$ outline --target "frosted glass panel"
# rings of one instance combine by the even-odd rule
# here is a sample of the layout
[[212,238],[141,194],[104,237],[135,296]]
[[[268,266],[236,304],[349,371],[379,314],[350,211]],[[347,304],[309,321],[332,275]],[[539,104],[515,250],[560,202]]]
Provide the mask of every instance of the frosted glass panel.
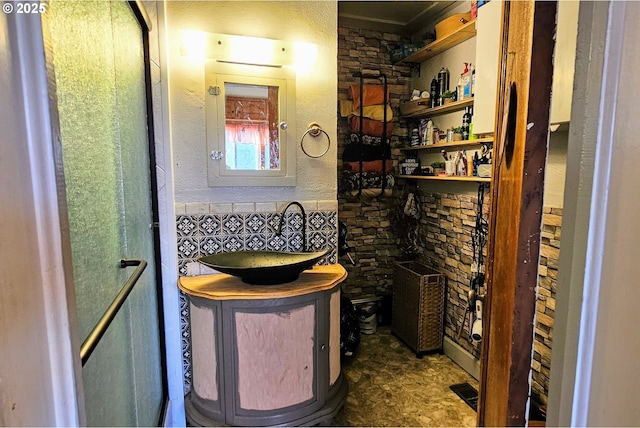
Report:
[[149,149],[147,127],[144,56],[140,27],[126,2],[112,3],[112,10],[116,79],[116,96],[118,101],[119,135],[121,147],[122,176],[126,243],[125,258],[141,258],[148,261],[149,265],[129,298],[131,340],[134,345],[131,349],[136,374],[132,379],[136,395],[138,426],[152,426],[158,423],[162,400],[161,367],[156,290],[152,220]]
[[120,269],[120,258],[144,259],[150,264],[83,369],[83,377],[87,422],[88,426],[153,426],[158,423],[162,398],[161,369],[157,304],[151,210],[143,47],[140,28],[127,2],[57,2],[49,2],[48,20],[52,37],[53,63],[59,114],[73,262],[73,271],[81,340],[86,337],[135,268]]

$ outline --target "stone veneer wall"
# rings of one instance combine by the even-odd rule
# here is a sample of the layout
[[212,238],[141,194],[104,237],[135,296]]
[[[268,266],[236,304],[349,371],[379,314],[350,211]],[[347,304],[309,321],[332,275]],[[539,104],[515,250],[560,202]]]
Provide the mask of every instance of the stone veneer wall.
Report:
[[[303,249],[302,230],[302,217],[298,207],[294,206],[287,210],[285,226],[281,236],[276,236],[275,231],[281,217],[280,213],[286,202],[266,202],[262,203],[230,203],[216,204],[200,203],[176,204],[176,221],[179,275],[183,276],[205,274],[213,271],[197,262],[197,257],[224,252],[247,250],[299,251]],[[305,208],[307,216],[307,248],[312,251],[329,248],[330,252],[319,264],[333,264],[337,262],[337,201],[300,201]],[[188,298],[180,292],[181,325],[184,384],[185,395],[191,388],[191,350],[189,320],[190,319]]]
[[554,320],[561,232],[562,208],[544,208],[542,229],[539,274],[539,283],[537,293],[536,321],[534,341],[534,355],[532,363],[532,392],[542,404],[547,404],[550,371],[552,336]]
[[[447,292],[444,327],[445,335],[478,359],[480,352],[480,345],[469,340],[470,327],[468,321],[458,339],[458,331],[466,313],[468,293],[472,279],[471,266],[473,260],[472,237],[475,229],[478,197],[466,194],[426,192],[420,191],[420,198],[422,214],[419,228],[423,242],[424,252],[419,256],[418,261],[437,270],[446,276]],[[487,190],[483,203],[483,215],[487,220],[490,202]]]
[[[348,271],[348,276],[343,285],[344,294],[352,298],[390,295],[393,281],[393,262],[401,256],[396,237],[389,218],[389,213],[398,202],[397,189],[394,189],[394,196],[364,201],[357,197],[342,194],[338,194],[339,208],[339,218],[348,228],[348,242],[352,248],[356,266],[351,265],[347,257],[342,257],[340,261]],[[390,57],[391,51],[404,40],[400,35],[378,31],[338,26],[338,100],[348,100],[348,89],[351,84],[359,84],[359,79],[353,77],[353,73],[379,71],[386,75],[390,95],[389,100],[393,113],[394,130],[391,138],[392,160],[394,171],[398,172],[399,146],[406,144],[407,128],[405,121],[399,118],[399,103],[408,100],[411,89],[411,69],[406,65],[392,65]],[[342,154],[345,145],[344,141],[349,132],[347,118],[338,117],[338,177],[342,170]],[[377,81],[364,81],[372,84]]]
[[[446,275],[448,283],[444,334],[474,356],[479,358],[480,346],[468,340],[468,324],[458,340],[458,330],[466,310],[466,299],[471,279],[471,235],[475,226],[477,197],[464,194],[421,192],[421,198],[423,215],[420,221],[420,234],[424,251],[416,260],[437,269]],[[391,197],[364,201],[356,197],[338,194],[339,218],[348,228],[348,241],[357,264],[353,267],[345,256],[339,259],[350,274],[343,285],[344,294],[352,298],[388,295],[393,291],[393,263],[404,258],[400,248],[400,240],[391,224],[390,213],[404,202],[401,195],[406,183],[399,179]],[[395,128],[391,139],[392,157],[395,173],[402,155],[398,148],[408,143],[408,128],[406,122],[399,117],[399,103],[408,100],[411,89],[411,72],[410,67],[391,65],[390,51],[403,40],[399,35],[370,30],[338,26],[338,100],[348,99],[348,87],[360,82],[352,76],[354,72],[379,70],[387,75],[390,92],[390,104],[393,111]],[[532,391],[545,403],[548,392],[550,359],[562,209],[546,207],[544,212],[540,268],[540,278],[534,348]],[[338,177],[342,169],[341,155],[344,148],[344,139],[349,133],[347,118],[338,117]],[[486,197],[484,203],[486,219],[490,199]]]

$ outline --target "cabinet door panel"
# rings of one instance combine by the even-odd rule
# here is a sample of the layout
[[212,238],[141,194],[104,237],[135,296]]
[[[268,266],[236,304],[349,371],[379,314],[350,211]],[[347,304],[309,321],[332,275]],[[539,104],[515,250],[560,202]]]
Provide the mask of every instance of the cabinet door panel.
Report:
[[478,10],[476,46],[476,77],[473,125],[473,134],[480,134],[493,133],[495,124],[496,98],[498,78],[499,52],[500,48],[502,17],[502,1],[495,1],[487,3]]
[[192,360],[193,380],[193,390],[201,397],[205,399],[215,401],[219,400],[220,391],[218,385],[218,365],[216,348],[217,342],[216,336],[217,336],[215,312],[215,308],[195,306],[192,302],[190,306],[191,324]]
[[339,290],[331,294],[329,306],[329,315],[330,319],[329,332],[329,384],[333,386],[338,379],[341,371],[340,332],[340,301],[341,297],[340,290]]
[[574,1],[566,0],[558,2],[556,39],[556,46],[554,56],[554,67],[551,106],[551,124],[565,123],[570,121],[575,63],[579,6],[579,1]]
[[314,398],[314,369],[315,305],[311,304],[299,308],[281,312],[262,313],[236,312],[235,316],[238,356],[238,388],[239,408],[247,410],[268,410],[279,409],[305,402]]

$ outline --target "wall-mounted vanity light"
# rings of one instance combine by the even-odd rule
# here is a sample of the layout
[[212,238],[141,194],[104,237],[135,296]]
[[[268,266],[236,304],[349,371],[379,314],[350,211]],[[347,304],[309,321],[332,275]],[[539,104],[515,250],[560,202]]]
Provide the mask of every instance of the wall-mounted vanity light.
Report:
[[186,30],[182,32],[181,54],[188,56],[195,55],[206,58],[214,59],[220,62],[268,66],[294,65],[294,45],[280,40],[203,32]]
[[220,62],[278,67],[285,66],[294,66],[298,68],[307,68],[315,63],[317,54],[317,47],[314,43],[298,42],[288,42],[272,39],[234,35],[211,33],[199,31],[183,30],[181,36],[181,54],[190,57],[214,59]]

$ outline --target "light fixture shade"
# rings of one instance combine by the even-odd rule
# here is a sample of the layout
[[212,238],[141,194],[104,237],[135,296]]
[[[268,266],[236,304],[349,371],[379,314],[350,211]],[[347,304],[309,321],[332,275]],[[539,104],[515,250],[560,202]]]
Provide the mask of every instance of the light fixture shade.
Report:
[[197,56],[213,59],[224,62],[273,66],[294,65],[294,44],[279,40],[262,38],[192,31],[184,30],[182,34],[181,53],[187,56]]

